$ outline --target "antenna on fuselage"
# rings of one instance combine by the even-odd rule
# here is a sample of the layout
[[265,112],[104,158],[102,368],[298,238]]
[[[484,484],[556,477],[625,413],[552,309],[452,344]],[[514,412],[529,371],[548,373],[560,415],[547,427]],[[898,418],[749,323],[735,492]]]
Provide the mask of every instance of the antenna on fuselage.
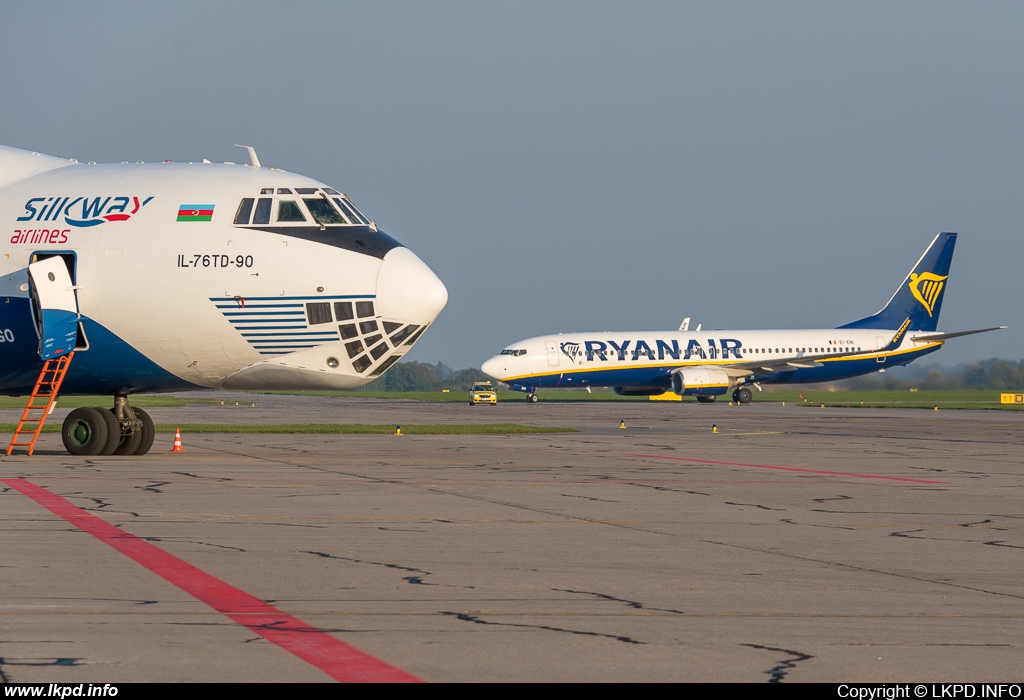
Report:
[[688,331],[690,321],[690,317],[683,318],[683,320],[678,330],[683,332]]
[[248,153],[250,161],[250,165],[255,168],[260,168],[261,164],[259,160],[254,147],[240,144],[235,144],[235,146],[246,149]]

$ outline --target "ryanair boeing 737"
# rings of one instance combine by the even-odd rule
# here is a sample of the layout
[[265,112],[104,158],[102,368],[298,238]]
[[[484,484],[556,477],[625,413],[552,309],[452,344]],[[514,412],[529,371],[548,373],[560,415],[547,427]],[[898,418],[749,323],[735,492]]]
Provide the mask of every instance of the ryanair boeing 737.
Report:
[[536,388],[577,387],[612,387],[621,395],[659,395],[669,391],[707,403],[730,391],[734,401],[746,404],[752,400],[751,388],[767,384],[824,382],[844,379],[907,363],[941,348],[946,339],[1005,328],[1005,326],[950,333],[936,331],[957,233],[942,233],[937,236],[882,310],[868,317],[835,328],[816,330],[742,330],[688,331],[686,325],[677,332],[625,332],[578,333],[541,336],[513,343],[483,364],[482,369],[489,376],[529,392],[529,401],[536,401]]
[[[378,228],[343,193],[310,178],[261,165],[249,147],[250,164],[158,163],[88,164],[0,146],[0,218],[6,225],[0,271],[0,391],[9,395],[48,394],[112,394],[112,409],[80,408],[69,413],[62,430],[63,443],[72,454],[145,454],[153,442],[153,422],[145,412],[128,404],[130,394],[206,388],[237,389],[350,389],[371,381],[404,356],[447,303],[447,288],[415,254]],[[47,360],[54,368],[41,373]]]

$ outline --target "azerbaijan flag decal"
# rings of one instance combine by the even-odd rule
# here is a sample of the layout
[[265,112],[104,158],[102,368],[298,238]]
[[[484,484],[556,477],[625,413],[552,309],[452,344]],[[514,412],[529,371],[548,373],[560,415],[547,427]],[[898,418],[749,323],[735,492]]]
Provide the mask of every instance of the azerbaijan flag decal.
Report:
[[178,222],[207,222],[211,221],[215,205],[213,204],[181,204],[176,218]]

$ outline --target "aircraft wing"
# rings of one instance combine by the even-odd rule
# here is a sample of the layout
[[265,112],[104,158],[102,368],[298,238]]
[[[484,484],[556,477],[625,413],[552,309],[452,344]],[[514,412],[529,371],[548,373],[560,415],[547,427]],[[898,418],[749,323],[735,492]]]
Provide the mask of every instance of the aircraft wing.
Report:
[[929,333],[919,334],[911,336],[911,340],[918,342],[933,342],[942,341],[953,338],[1008,328],[1006,326],[1000,326],[987,328],[949,333]]
[[793,371],[797,369],[812,368],[823,366],[816,360],[834,356],[830,355],[810,355],[804,354],[800,356],[781,357],[768,360],[756,360],[730,363],[724,366],[715,366],[720,370],[725,372],[731,376],[742,377],[754,374],[770,374],[780,372]]
[[836,356],[829,354],[820,354],[812,355],[804,354],[800,356],[781,357],[779,358],[738,361],[724,365],[708,363],[708,367],[724,373],[733,378],[744,378],[752,375],[771,374],[808,368],[813,368],[822,366],[818,359],[829,358]]

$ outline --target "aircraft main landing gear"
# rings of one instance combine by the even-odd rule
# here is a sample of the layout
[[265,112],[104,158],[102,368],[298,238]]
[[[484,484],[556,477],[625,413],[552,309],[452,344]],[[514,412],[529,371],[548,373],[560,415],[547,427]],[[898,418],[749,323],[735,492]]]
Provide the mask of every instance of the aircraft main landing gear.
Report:
[[535,392],[530,392],[529,394],[528,392],[526,399],[528,403],[536,403],[538,402],[538,398]]
[[712,395],[698,395],[696,398],[699,403],[714,403],[718,396]]
[[128,404],[127,395],[116,395],[113,409],[85,407],[73,409],[64,420],[61,433],[63,444],[70,454],[88,456],[125,455],[143,456],[151,449],[155,435],[154,424],[148,413],[141,409],[132,407]]

